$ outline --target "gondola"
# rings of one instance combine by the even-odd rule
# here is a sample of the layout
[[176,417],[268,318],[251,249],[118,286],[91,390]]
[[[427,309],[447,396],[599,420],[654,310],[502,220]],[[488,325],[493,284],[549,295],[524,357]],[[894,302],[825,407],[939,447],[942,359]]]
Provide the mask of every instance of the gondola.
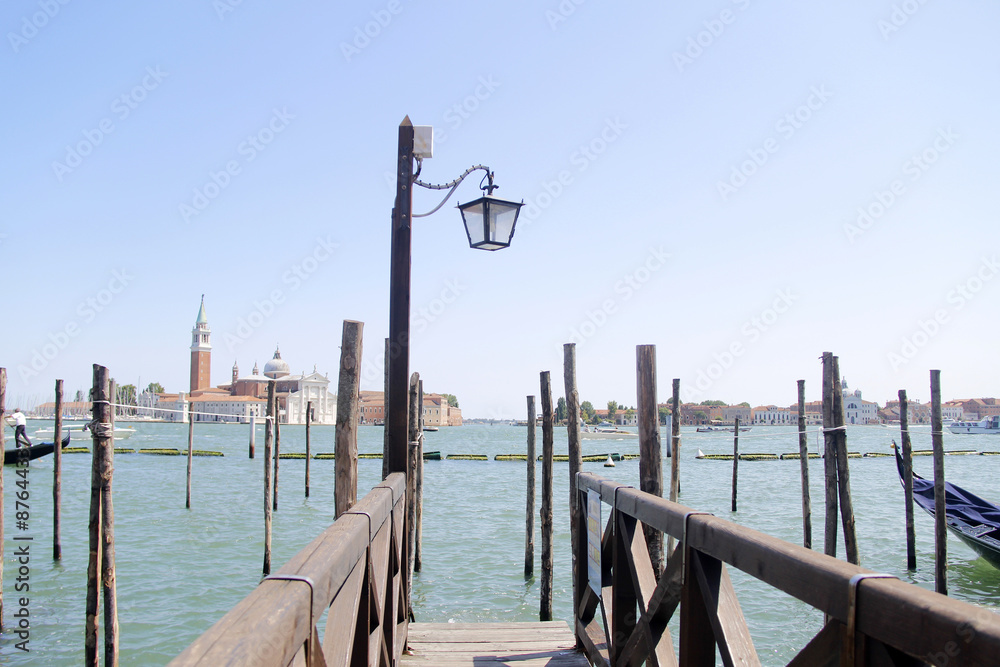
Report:
[[[27,447],[27,460],[34,460],[43,456],[50,454],[54,451],[54,444],[50,442],[48,443],[40,443]],[[4,465],[16,465],[18,461],[22,460],[24,448],[20,447],[12,449],[6,449],[4,456]],[[70,436],[68,432],[62,439],[62,448],[69,446]]]
[[[992,565],[1000,570],[1000,506],[978,497],[953,484],[945,482],[946,524],[958,537]],[[913,496],[916,503],[933,517],[935,513],[934,483],[913,473]],[[898,473],[902,484],[904,473],[903,461],[898,448],[894,443],[893,447],[896,459]]]

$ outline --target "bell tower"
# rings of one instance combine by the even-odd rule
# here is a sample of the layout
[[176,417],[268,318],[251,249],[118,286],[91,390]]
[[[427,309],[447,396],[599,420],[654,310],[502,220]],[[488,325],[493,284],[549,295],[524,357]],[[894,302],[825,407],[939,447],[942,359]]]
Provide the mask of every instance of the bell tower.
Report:
[[204,304],[204,296],[203,294],[197,319],[192,331],[190,378],[190,392],[210,388],[210,365],[211,351],[210,336],[211,332],[208,324]]

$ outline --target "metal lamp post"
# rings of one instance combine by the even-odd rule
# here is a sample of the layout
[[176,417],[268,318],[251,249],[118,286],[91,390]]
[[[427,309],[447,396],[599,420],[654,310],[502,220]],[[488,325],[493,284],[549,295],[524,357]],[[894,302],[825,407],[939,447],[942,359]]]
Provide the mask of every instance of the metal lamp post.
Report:
[[[486,171],[487,186],[481,188],[487,192],[478,199],[459,206],[471,247],[493,251],[510,246],[521,203],[503,200],[493,196],[493,172],[480,165],[473,166],[455,180],[445,185],[430,185],[416,179],[422,159],[432,155],[432,132],[430,127],[418,127],[416,134],[418,147],[415,149],[415,129],[407,115],[400,125],[398,136],[396,196],[392,215],[388,376],[388,390],[385,426],[388,431],[386,458],[386,471],[408,473],[407,438],[408,425],[409,337],[411,255],[411,218],[432,214],[443,205],[466,176],[477,169]],[[417,215],[412,214],[412,189],[414,185],[435,189],[451,189],[444,201],[427,214]],[[415,160],[419,168],[414,172]]]

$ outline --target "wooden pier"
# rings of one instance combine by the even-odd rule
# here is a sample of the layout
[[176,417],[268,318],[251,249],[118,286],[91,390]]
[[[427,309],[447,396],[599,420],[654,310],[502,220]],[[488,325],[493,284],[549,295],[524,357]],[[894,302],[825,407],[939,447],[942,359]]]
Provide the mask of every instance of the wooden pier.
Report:
[[589,667],[589,662],[585,656],[575,650],[576,640],[567,623],[560,621],[504,623],[414,623],[410,625],[407,642],[409,649],[401,658],[400,664],[442,667],[474,667],[496,665],[515,665],[519,667]]
[[[406,511],[420,468],[408,464],[405,437],[389,443],[385,479],[335,520],[327,529],[195,641],[170,664],[178,667],[196,665],[344,667],[503,665],[560,667],[577,665],[706,667],[762,664],[738,600],[738,590],[727,568],[735,568],[817,611],[787,619],[788,623],[816,629],[788,666],[995,666],[1000,652],[1000,615],[768,535],[661,497],[662,485],[653,493],[579,471],[571,480],[577,508],[573,537],[572,627],[562,620],[531,623],[415,623],[410,608],[414,513]],[[677,497],[679,440],[674,421],[671,496]],[[543,412],[551,414],[547,371],[541,374]],[[544,430],[548,476],[551,472],[551,416]],[[640,401],[640,423],[655,410],[655,400]],[[832,481],[829,502],[836,506],[838,481]],[[842,442],[840,455],[846,487],[846,447]],[[552,615],[543,591],[540,616]]]

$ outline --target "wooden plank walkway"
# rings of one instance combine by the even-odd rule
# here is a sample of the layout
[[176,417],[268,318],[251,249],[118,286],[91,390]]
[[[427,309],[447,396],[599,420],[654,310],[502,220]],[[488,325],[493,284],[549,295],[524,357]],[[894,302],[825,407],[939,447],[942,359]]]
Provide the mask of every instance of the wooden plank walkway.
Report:
[[402,665],[439,665],[443,667],[508,665],[519,667],[590,667],[585,654],[575,651],[575,637],[565,621],[502,623],[410,623],[407,643],[411,650],[403,654]]

